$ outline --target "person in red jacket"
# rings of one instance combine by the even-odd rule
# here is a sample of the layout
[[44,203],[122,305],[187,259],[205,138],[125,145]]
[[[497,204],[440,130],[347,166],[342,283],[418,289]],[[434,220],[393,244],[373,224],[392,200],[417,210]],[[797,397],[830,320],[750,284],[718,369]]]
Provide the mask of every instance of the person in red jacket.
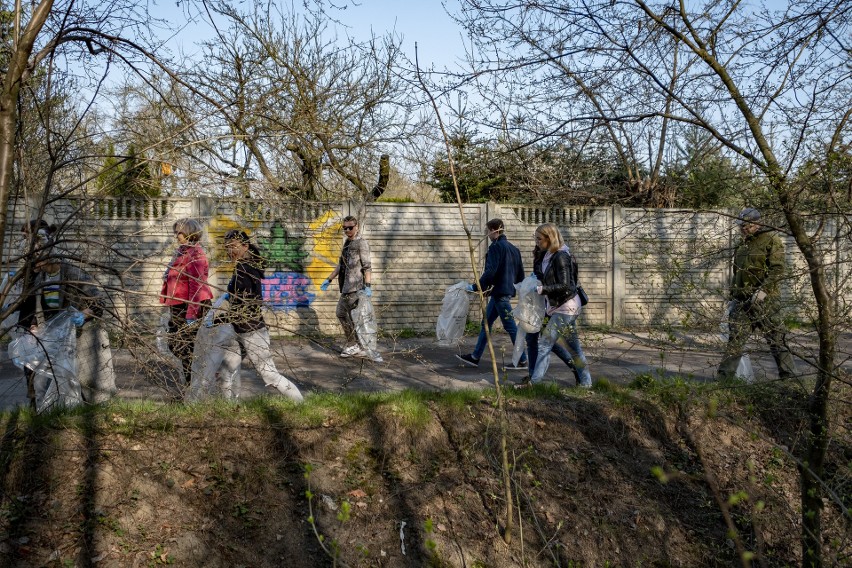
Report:
[[174,223],[173,228],[178,245],[173,257],[163,275],[163,283],[160,296],[160,302],[170,307],[169,338],[169,347],[174,355],[181,361],[185,383],[190,383],[194,338],[198,328],[197,323],[203,318],[210,305],[213,294],[207,282],[209,266],[207,258],[200,243],[202,228],[199,222],[193,219],[179,219]]

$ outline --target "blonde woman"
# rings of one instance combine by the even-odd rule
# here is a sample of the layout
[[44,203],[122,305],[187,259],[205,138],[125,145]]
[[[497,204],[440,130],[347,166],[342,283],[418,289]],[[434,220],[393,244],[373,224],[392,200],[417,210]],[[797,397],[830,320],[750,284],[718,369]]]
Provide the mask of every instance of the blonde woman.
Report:
[[582,310],[580,300],[577,294],[577,266],[557,227],[552,222],[538,226],[535,232],[536,245],[545,253],[536,258],[534,273],[541,283],[536,292],[546,297],[546,314],[549,320],[539,339],[537,360],[534,371],[529,380],[516,385],[516,388],[525,388],[541,382],[549,367],[549,357],[552,347],[560,338],[564,338],[579,377],[579,386],[585,388],[593,386],[585,355],[580,344],[576,327],[576,320]]

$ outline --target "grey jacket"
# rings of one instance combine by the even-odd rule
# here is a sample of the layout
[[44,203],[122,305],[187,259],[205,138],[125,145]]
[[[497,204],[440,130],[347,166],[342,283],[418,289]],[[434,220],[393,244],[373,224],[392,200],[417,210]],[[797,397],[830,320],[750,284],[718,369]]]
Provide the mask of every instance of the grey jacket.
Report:
[[339,258],[339,264],[338,283],[341,293],[351,293],[364,289],[365,285],[364,278],[364,272],[371,269],[370,249],[367,241],[363,239],[359,235],[354,239],[345,241],[342,253]]

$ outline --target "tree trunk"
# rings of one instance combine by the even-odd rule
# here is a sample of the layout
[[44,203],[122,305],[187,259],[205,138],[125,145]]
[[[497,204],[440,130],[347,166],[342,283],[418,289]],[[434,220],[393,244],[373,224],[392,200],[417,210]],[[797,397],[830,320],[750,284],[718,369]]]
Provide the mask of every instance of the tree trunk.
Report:
[[20,2],[15,3],[15,26],[12,51],[7,70],[2,76],[2,85],[0,85],[0,250],[4,249],[8,207],[12,189],[15,158],[15,143],[18,119],[17,112],[17,99],[23,82],[29,74],[29,66],[36,39],[41,31],[53,5],[53,0],[43,0],[33,8],[30,20],[22,31],[19,23],[23,13]]
[[811,283],[818,310],[817,330],[819,343],[817,381],[808,403],[807,411],[810,419],[810,425],[800,468],[802,531],[801,537],[803,566],[809,568],[818,568],[822,566],[821,533],[821,519],[823,491],[821,481],[824,474],[824,465],[830,434],[828,411],[830,387],[835,370],[836,332],[834,326],[834,306],[832,297],[828,289],[823,261],[806,231],[801,218],[793,209],[788,193],[781,193],[781,203],[793,236],[808,265]]

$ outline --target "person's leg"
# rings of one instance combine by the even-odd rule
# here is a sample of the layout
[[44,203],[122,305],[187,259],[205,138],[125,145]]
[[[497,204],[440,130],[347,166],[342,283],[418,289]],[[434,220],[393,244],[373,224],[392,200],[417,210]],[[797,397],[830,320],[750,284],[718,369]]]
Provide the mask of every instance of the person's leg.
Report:
[[27,396],[29,400],[29,405],[31,410],[35,411],[36,409],[35,377],[35,373],[29,369],[25,367],[24,371],[27,387]]
[[573,359],[569,351],[558,342],[552,347],[552,353],[556,355],[560,359],[570,368],[574,375],[578,383],[580,382],[580,377],[578,372],[574,364]]
[[560,322],[559,336],[564,339],[568,348],[572,355],[573,368],[575,372],[579,386],[592,387],[592,381],[586,357],[580,343],[576,327],[577,315],[569,316],[558,314]]
[[534,372],[537,360],[538,352],[538,343],[540,332],[534,333],[527,333],[526,336],[529,376],[531,377]]
[[281,394],[298,402],[302,401],[303,397],[294,383],[279,373],[276,368],[270,349],[270,338],[268,328],[263,328],[256,331],[241,334],[248,357],[266,385],[275,387]]
[[188,307],[186,303],[170,306],[171,316],[169,323],[169,347],[173,354],[180,360],[182,369],[184,374],[184,380],[187,385],[190,383],[191,377],[192,357],[194,346],[194,340],[196,327],[187,325],[186,315]]
[[717,380],[731,380],[735,378],[738,365],[743,353],[744,347],[752,330],[752,322],[749,313],[744,309],[737,307],[732,312],[729,317],[729,334],[728,341],[724,350],[724,354],[717,371]]
[[797,370],[791,353],[786,344],[786,330],[777,305],[767,304],[764,309],[758,310],[759,316],[755,326],[760,328],[763,335],[769,346],[772,355],[776,363],[780,379],[789,379],[797,376]]
[[531,375],[531,382],[534,384],[541,382],[549,367],[549,356],[553,346],[559,337],[558,330],[558,318],[551,317],[544,329],[540,334],[538,341],[538,352],[534,371]]
[[[513,344],[515,343],[517,337],[518,329],[512,311],[511,296],[502,296],[494,299],[496,308],[504,328],[509,335]],[[519,365],[526,365],[527,359],[523,355],[519,361]]]
[[336,310],[336,315],[343,329],[345,338],[345,348],[349,348],[358,345],[354,322],[351,317],[351,312],[357,305],[357,293],[347,293],[340,295]]
[[471,355],[476,360],[481,359],[487,345],[487,338],[485,329],[486,321],[489,330],[491,330],[494,322],[499,316],[498,309],[494,298],[491,297],[486,306],[486,316],[485,321],[481,324],[481,328],[477,343]]

